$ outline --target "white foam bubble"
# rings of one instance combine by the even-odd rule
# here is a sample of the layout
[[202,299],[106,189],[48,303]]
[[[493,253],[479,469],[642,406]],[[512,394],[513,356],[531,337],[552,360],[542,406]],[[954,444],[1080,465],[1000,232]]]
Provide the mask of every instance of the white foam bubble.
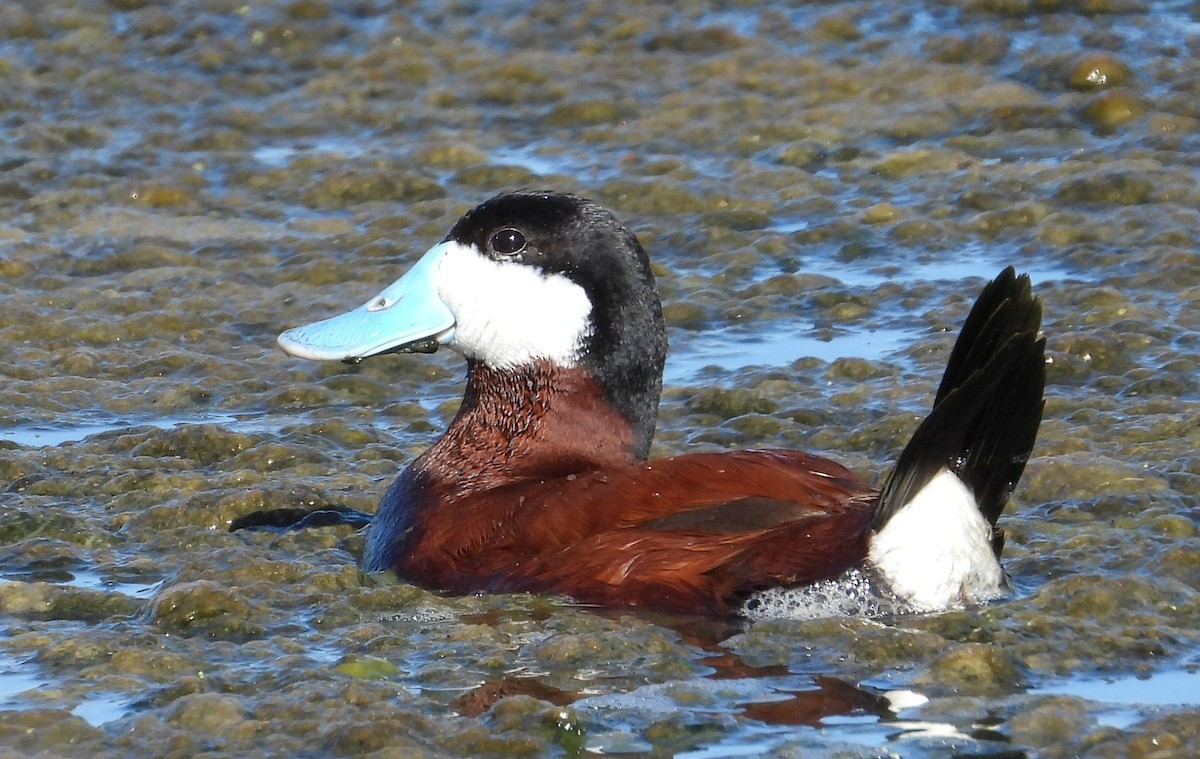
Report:
[[851,569],[836,578],[798,587],[764,589],[749,596],[742,606],[741,613],[750,619],[813,619],[837,616],[859,616],[871,617],[902,613],[906,610],[897,598],[859,569]]
[[454,610],[427,606],[422,606],[397,614],[382,615],[381,621],[396,621],[413,622],[421,624],[435,624],[456,620],[460,614]]

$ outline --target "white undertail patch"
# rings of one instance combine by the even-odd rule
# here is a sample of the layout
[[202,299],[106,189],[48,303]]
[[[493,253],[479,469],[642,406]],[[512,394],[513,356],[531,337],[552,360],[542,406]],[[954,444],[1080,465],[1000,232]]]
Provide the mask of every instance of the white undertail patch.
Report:
[[870,539],[868,564],[882,575],[892,593],[913,611],[935,611],[988,601],[1003,596],[1007,587],[1006,578],[991,545],[992,528],[979,510],[973,494],[959,478],[947,469],[942,469]]
[[585,341],[592,329],[590,300],[582,287],[561,274],[547,274],[533,266],[514,261],[495,261],[471,246],[450,241],[446,243],[437,283],[439,296],[455,317],[454,335],[448,346],[493,368],[507,369],[545,359],[564,367],[571,367],[578,361]]

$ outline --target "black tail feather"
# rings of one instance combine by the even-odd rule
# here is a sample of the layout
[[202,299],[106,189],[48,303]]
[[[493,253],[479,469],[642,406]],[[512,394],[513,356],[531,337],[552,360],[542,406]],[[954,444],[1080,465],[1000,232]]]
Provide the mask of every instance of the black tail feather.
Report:
[[[985,518],[994,526],[1021,474],[1034,444],[1041,419],[1045,378],[1044,339],[1037,338],[1041,317],[1040,303],[1032,295],[1028,275],[1017,276],[1010,266],[984,288],[968,317],[952,352],[931,412],[919,426],[884,483],[871,521],[871,529],[877,531],[945,466],[955,473],[972,491]],[[997,553],[1002,540],[997,532]]]
[[1040,328],[1041,314],[1040,302],[1032,296],[1029,275],[1017,276],[1013,267],[1009,266],[983,288],[964,323],[952,351],[934,402],[936,407],[947,394],[965,383],[971,375],[986,365],[1005,342],[1014,336],[1024,334],[1035,338]]

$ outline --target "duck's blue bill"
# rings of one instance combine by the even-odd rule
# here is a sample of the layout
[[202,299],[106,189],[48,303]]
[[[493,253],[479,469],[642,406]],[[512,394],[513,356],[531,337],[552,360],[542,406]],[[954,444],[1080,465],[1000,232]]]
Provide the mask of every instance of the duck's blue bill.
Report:
[[453,315],[438,295],[437,274],[446,252],[447,242],[432,248],[403,276],[365,304],[344,314],[282,332],[277,343],[289,354],[306,359],[355,361],[385,352],[432,352],[452,339],[455,322]]

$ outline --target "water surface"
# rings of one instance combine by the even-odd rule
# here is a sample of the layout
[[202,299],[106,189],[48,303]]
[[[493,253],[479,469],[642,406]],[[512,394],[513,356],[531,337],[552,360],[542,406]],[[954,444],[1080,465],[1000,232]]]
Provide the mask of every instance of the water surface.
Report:
[[[297,2],[50,0],[1,6],[0,308],[0,746],[12,753],[66,756],[617,755],[1084,756],[1199,754],[1195,669],[1200,659],[1200,383],[1199,18],[1190,2],[721,3]],[[915,618],[784,620],[746,625],[580,609],[563,599],[522,596],[444,597],[358,570],[363,537],[347,528],[228,534],[230,520],[259,508],[372,508],[396,471],[437,437],[458,406],[463,365],[454,355],[387,356],[355,366],[299,362],[275,349],[277,332],[362,302],[442,238],[457,216],[491,194],[523,186],[573,191],[596,199],[634,228],[653,258],[673,343],[654,453],[778,446],[816,450],[875,477],[885,471],[928,406],[955,334],[981,285],[1009,263],[1031,275],[1042,301],[1051,367],[1040,442],[1003,520],[1015,596],[985,608]]]

